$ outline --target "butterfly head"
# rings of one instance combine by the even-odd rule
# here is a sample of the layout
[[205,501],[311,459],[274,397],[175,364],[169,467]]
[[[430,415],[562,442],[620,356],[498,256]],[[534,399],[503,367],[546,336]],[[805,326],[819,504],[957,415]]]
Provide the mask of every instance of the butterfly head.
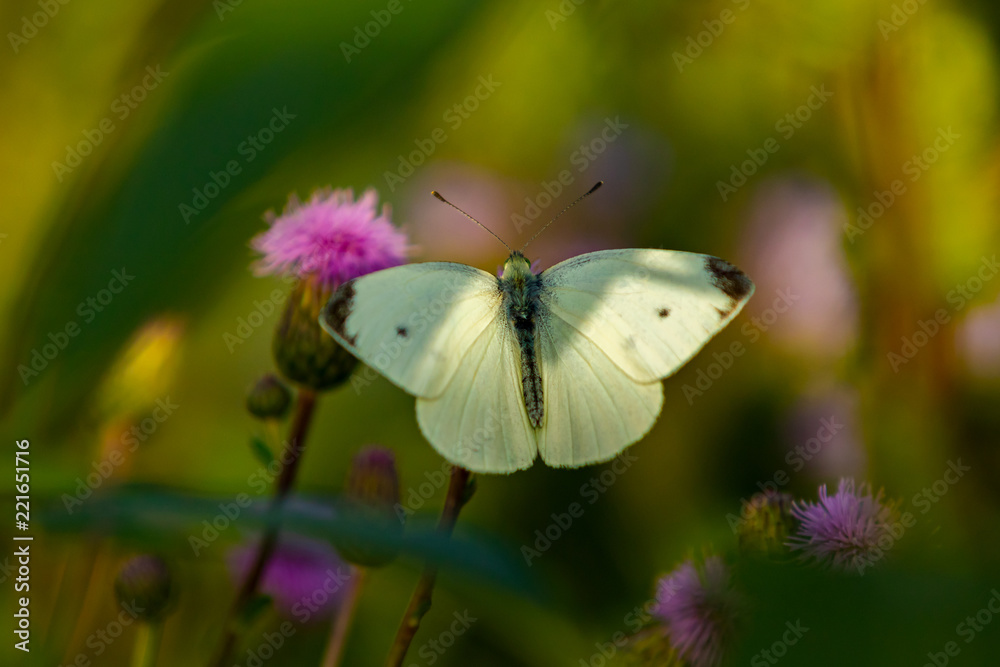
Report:
[[505,262],[500,278],[501,282],[516,283],[525,283],[534,277],[530,263],[520,251],[514,251]]

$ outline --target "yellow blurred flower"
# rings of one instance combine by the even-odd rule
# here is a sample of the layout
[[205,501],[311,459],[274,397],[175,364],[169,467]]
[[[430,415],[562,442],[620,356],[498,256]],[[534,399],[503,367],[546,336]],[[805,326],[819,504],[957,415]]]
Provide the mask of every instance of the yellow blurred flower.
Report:
[[101,383],[97,401],[97,410],[102,420],[126,418],[145,412],[158,399],[163,398],[167,394],[175,376],[180,357],[180,350],[184,324],[182,320],[173,316],[160,316],[146,323],[138,329],[113,363]]

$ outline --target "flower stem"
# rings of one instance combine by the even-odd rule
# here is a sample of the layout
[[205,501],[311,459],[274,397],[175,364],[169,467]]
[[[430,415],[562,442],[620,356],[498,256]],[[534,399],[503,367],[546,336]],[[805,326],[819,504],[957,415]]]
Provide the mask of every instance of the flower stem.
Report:
[[265,421],[265,434],[267,439],[266,441],[269,447],[273,447],[272,451],[277,451],[281,444],[280,424],[277,419],[270,418]]
[[[398,630],[386,661],[386,667],[399,667],[402,663],[424,615],[429,611],[432,601],[432,595],[437,575],[437,565],[428,562],[415,588]],[[471,495],[466,492],[471,472],[463,468],[453,466],[444,506],[437,528],[438,534],[445,538],[450,537],[460,511]]]
[[340,665],[348,637],[353,621],[367,573],[367,568],[357,567],[351,580],[345,600],[336,613],[329,643],[321,667],[336,667]]
[[156,659],[162,634],[162,624],[158,622],[139,622],[137,626],[137,634],[131,663],[131,667],[154,667]]
[[293,486],[301,458],[304,451],[305,441],[311,422],[317,396],[313,390],[302,387],[298,392],[296,411],[289,438],[285,443],[281,457],[284,464],[276,483],[275,490],[268,512],[269,520],[252,565],[241,586],[227,620],[223,643],[215,663],[219,667],[224,667],[237,640],[237,621],[241,613],[254,598],[266,567],[274,552],[280,528],[277,516]]

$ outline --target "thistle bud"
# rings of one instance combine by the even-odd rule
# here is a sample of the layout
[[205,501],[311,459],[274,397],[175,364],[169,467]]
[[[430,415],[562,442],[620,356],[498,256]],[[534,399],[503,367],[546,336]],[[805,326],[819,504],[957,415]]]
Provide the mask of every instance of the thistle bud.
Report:
[[754,494],[749,501],[744,502],[741,514],[743,519],[738,530],[738,539],[740,550],[761,555],[777,554],[785,550],[785,543],[794,526],[792,514],[792,497],[787,493],[765,492]]
[[161,558],[151,555],[142,555],[131,558],[123,565],[114,583],[116,597],[121,605],[129,604],[136,611],[138,619],[144,621],[154,621],[164,616],[172,600],[173,584],[169,568]]
[[[644,628],[630,637],[625,638],[614,663],[608,663],[622,667],[685,667],[685,663],[679,656],[676,649],[671,645],[668,634],[658,624]],[[590,664],[601,664],[596,661]]]
[[259,419],[280,419],[286,415],[292,399],[291,393],[287,386],[274,374],[268,373],[259,379],[247,394],[246,405],[249,412]]
[[[377,533],[376,539],[384,536],[392,540],[399,536],[402,530],[402,523],[395,512],[400,500],[400,487],[394,455],[391,449],[375,446],[367,446],[355,455],[348,474],[344,492],[344,509],[359,527],[369,527]],[[397,555],[394,548],[364,543],[363,539],[348,539],[337,546],[343,558],[355,564],[372,567],[384,565],[392,561]]]
[[290,295],[274,336],[273,353],[278,368],[287,379],[317,391],[327,390],[337,386],[348,379],[356,366],[358,360],[321,329],[319,322],[320,311],[332,294],[332,290],[317,280],[307,279],[299,282]]

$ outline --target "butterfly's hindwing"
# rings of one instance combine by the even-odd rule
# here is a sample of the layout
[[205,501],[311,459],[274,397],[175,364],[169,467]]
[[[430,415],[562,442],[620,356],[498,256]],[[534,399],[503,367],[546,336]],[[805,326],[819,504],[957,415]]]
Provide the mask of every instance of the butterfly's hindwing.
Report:
[[652,427],[661,409],[663,394],[661,382],[640,383],[631,378],[591,341],[557,316],[539,317],[539,336],[542,355],[542,378],[546,391],[547,413],[544,425],[537,433],[539,454],[548,465],[574,467],[610,460],[627,446],[641,439]]
[[508,473],[531,466],[537,451],[535,430],[529,420],[522,396],[518,345],[512,328],[505,318],[499,316],[493,325],[482,330],[444,392],[432,399],[418,398],[416,407],[418,423],[426,438],[447,460],[477,472]]

